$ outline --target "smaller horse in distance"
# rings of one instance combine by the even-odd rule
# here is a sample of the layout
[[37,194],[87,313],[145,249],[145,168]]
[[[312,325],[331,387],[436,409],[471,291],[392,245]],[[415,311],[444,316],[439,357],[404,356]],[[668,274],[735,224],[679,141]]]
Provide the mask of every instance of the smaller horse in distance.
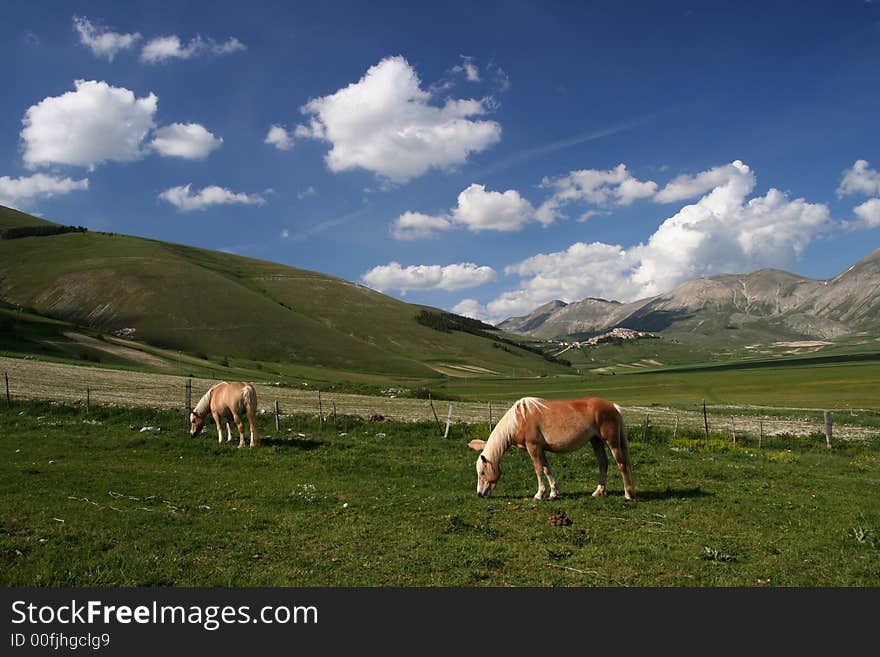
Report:
[[231,428],[229,422],[230,415],[238,429],[240,439],[238,447],[243,448],[245,443],[242,415],[247,417],[250,430],[250,447],[255,447],[259,441],[255,418],[257,407],[256,392],[252,384],[243,382],[222,382],[213,386],[204,394],[190,414],[190,435],[194,437],[200,434],[209,413],[213,418],[218,431],[218,442],[223,442],[223,432],[221,426],[221,418],[226,420],[227,442],[231,441]]
[[605,447],[609,448],[622,475],[626,500],[634,499],[634,490],[627,438],[622,412],[617,405],[603,399],[594,397],[572,400],[547,400],[526,396],[513,404],[505,413],[493,429],[487,441],[476,439],[469,442],[470,448],[481,452],[476,462],[477,477],[477,494],[481,497],[490,497],[501,475],[500,459],[512,445],[528,451],[538,480],[538,489],[533,499],[542,500],[546,491],[543,476],[550,485],[549,500],[558,497],[558,487],[546,460],[545,452],[567,453],[577,450],[590,441],[599,464],[599,482],[592,496],[606,496],[606,481],[608,462]]

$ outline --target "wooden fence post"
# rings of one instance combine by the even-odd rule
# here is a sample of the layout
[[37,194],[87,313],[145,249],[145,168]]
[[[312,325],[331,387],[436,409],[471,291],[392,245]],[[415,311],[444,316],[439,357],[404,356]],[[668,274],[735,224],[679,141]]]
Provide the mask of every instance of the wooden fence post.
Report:
[[189,419],[192,412],[192,379],[188,378],[186,383],[185,390],[185,411],[187,427],[189,427]]
[[650,415],[646,414],[644,429],[643,434],[643,441],[647,442],[649,425],[649,416]]
[[758,449],[762,449],[763,434],[764,436],[763,429],[763,419],[759,420],[759,434]]
[[731,416],[731,422],[733,441],[734,446],[736,443],[736,438],[735,423],[734,418],[735,417]]
[[677,416],[676,414],[673,435],[673,439],[677,438],[676,437],[679,420],[678,414]]
[[5,378],[6,390],[6,400],[7,408],[11,408],[11,400],[9,388],[9,384],[8,373],[4,373]]
[[90,411],[90,388],[87,387],[86,411],[88,415]]
[[832,411],[824,411],[824,424],[827,448],[830,449],[832,448],[832,426],[833,422],[832,417]]
[[274,402],[274,415],[276,432],[280,431],[279,403],[276,399]]
[[338,429],[337,418],[337,413],[336,408],[335,401],[332,401],[333,415],[334,429]]
[[705,434],[707,441],[709,438],[709,429],[707,413],[705,398],[703,401],[703,410],[704,420]]
[[489,431],[491,432],[493,427],[493,423],[492,410],[491,400],[488,403],[489,426]]
[[435,410],[430,392],[429,391],[428,396],[430,405],[435,421],[437,425],[438,433],[441,431],[441,426]]
[[452,405],[450,404],[448,408],[448,412],[445,431],[443,437],[446,438],[448,437],[450,427],[452,418]]
[[324,419],[322,403],[321,395],[321,391],[319,389],[318,394],[319,411],[320,425],[320,429],[323,430],[324,426]]

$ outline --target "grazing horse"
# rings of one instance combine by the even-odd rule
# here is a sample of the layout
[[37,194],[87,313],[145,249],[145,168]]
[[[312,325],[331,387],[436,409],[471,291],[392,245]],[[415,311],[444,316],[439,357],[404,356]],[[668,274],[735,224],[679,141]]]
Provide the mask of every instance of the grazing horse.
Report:
[[223,434],[221,426],[221,418],[226,419],[227,442],[231,441],[231,429],[229,423],[230,414],[238,429],[240,439],[238,447],[243,447],[245,443],[242,416],[246,414],[250,427],[250,447],[255,447],[259,441],[255,420],[255,413],[257,409],[257,399],[255,390],[252,384],[243,382],[222,382],[211,387],[200,400],[192,411],[190,417],[190,435],[194,437],[200,433],[210,412],[218,429],[218,442],[223,442]]
[[603,399],[594,397],[572,400],[546,400],[525,396],[509,408],[492,431],[487,441],[475,439],[468,444],[470,448],[481,452],[476,462],[477,479],[477,494],[481,497],[490,497],[501,475],[500,459],[512,445],[528,451],[538,480],[538,490],[533,499],[541,500],[546,492],[543,477],[550,483],[550,500],[558,497],[558,486],[551,473],[544,452],[570,453],[591,441],[599,466],[599,483],[592,496],[604,496],[608,463],[605,446],[610,449],[623,479],[626,500],[633,499],[634,491],[627,437],[622,413],[617,405]]

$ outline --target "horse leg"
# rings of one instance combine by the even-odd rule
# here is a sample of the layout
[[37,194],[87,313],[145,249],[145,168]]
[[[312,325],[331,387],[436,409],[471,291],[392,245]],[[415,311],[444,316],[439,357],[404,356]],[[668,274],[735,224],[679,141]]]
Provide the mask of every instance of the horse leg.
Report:
[[259,441],[259,437],[256,430],[255,425],[255,418],[252,412],[248,412],[248,421],[250,432],[250,447],[255,447]]
[[623,479],[625,498],[632,501],[634,494],[634,488],[627,439],[622,425],[617,422],[608,421],[601,426],[600,433],[604,441],[608,446],[610,450]]
[[240,416],[236,413],[233,413],[233,417],[234,421],[239,433],[239,441],[238,448],[242,448],[245,444],[244,437],[244,430],[243,423]]
[[534,497],[535,500],[541,500],[546,490],[544,484],[543,477],[546,477],[550,485],[550,492],[549,499],[555,499],[558,495],[558,487],[556,482],[552,475],[542,448],[538,446],[527,446],[527,450],[531,459],[538,481],[538,489]]
[[212,410],[212,414],[218,433],[218,443],[222,443],[223,439],[223,434],[221,424],[221,419],[218,413]]
[[599,437],[595,436],[591,439],[592,446],[599,466],[599,475],[597,489],[592,493],[592,497],[607,496],[606,487],[608,460],[604,444]]
[[232,437],[231,431],[231,427],[229,422],[227,419],[226,423],[227,435],[226,442],[230,442]]

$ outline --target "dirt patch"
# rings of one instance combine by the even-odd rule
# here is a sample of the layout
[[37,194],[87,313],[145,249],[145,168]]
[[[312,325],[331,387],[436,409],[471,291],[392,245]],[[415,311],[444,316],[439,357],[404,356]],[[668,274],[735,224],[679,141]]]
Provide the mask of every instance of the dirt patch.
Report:
[[153,367],[162,368],[170,368],[169,363],[158,357],[135,349],[110,342],[103,341],[81,334],[69,331],[63,333],[64,336],[71,340],[89,348],[105,352],[121,358]]
[[438,364],[436,365],[428,365],[434,370],[443,374],[450,376],[462,377],[477,374],[497,374],[499,372],[476,366],[468,365]]

